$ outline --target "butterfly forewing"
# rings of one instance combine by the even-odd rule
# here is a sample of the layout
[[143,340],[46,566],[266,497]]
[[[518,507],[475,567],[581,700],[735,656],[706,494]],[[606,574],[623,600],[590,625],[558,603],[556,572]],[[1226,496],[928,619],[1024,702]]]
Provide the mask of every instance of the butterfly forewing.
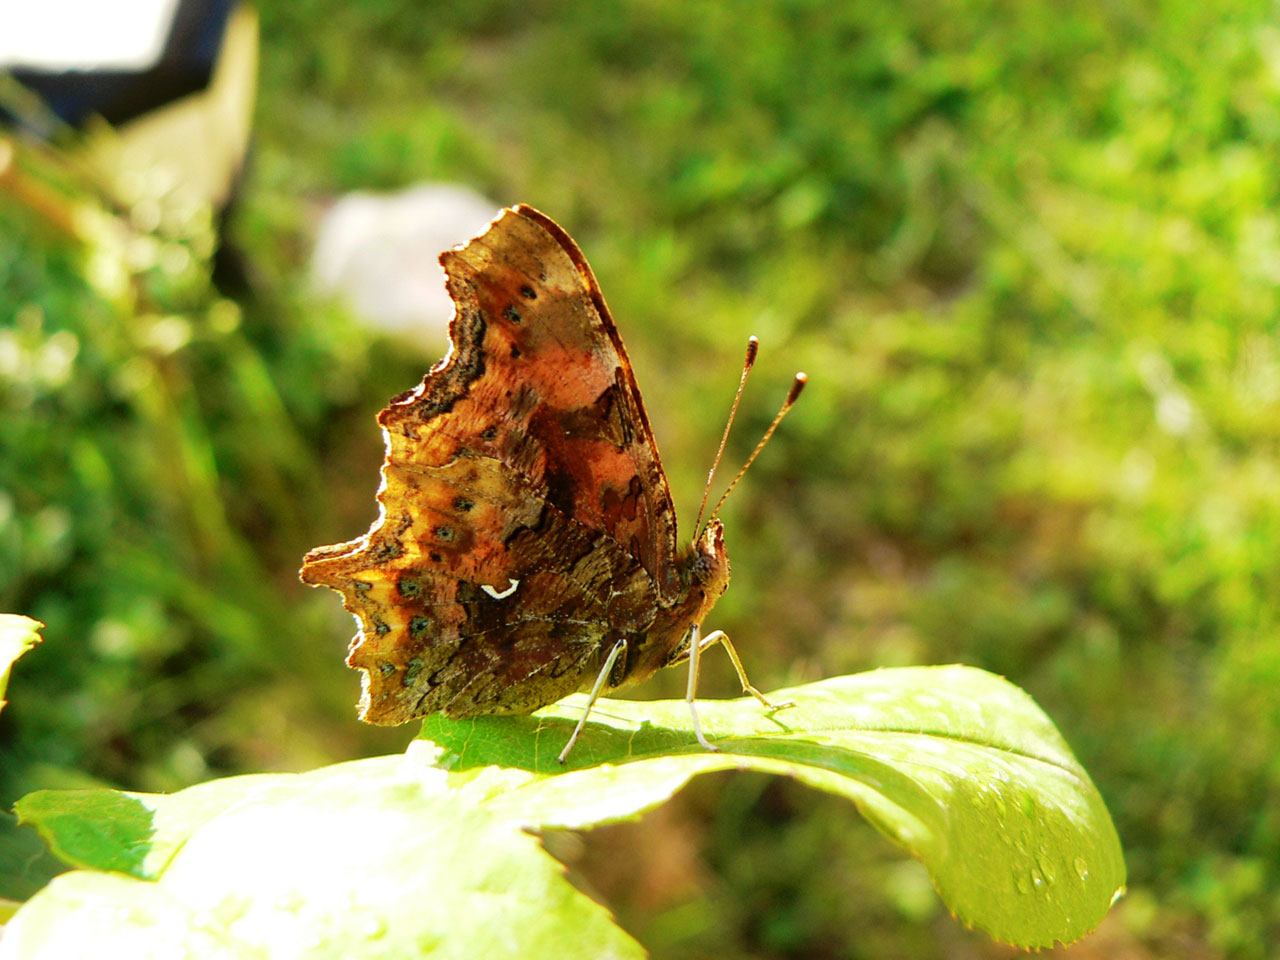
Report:
[[388,440],[378,520],[360,540],[314,550],[304,560],[302,579],[338,589],[362,626],[347,661],[366,673],[362,717],[375,722],[396,723],[439,710],[455,715],[533,710],[580,688],[593,678],[615,638],[643,631],[660,607],[669,606],[682,592],[675,558],[676,530],[668,488],[625,352],[587,263],[569,236],[539,212],[522,207],[506,211],[476,240],[441,257],[457,312],[450,328],[451,352],[417,388],[395,398],[378,417]]

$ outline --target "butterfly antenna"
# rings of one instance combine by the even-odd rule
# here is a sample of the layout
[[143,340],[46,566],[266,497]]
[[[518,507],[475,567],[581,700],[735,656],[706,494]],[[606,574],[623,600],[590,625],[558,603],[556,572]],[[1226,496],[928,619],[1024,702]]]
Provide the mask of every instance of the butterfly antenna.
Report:
[[767,443],[782,420],[794,405],[801,393],[807,381],[807,374],[798,372],[782,405],[756,446],[731,482],[711,513],[711,519],[715,518],[724,502]]
[[729,434],[737,412],[747,379],[756,359],[758,351],[758,337],[750,336],[748,342],[741,377],[718,449],[709,472],[694,529],[694,542],[696,543],[701,530],[701,523],[707,502],[712,482],[724,452]]

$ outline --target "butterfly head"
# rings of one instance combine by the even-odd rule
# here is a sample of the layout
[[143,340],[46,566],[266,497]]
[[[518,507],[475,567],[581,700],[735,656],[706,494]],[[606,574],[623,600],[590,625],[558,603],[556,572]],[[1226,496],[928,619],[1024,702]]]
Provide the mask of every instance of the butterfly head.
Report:
[[707,525],[701,536],[694,544],[693,555],[689,568],[690,592],[700,592],[706,597],[708,609],[726,590],[729,582],[730,566],[724,539],[723,523],[717,518],[713,518]]

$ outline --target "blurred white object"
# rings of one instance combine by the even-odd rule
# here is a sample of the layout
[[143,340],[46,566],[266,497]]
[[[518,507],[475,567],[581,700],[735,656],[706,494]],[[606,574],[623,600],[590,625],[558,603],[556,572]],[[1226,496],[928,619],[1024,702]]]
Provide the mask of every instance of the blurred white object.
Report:
[[114,0],[106,4],[99,0],[0,0],[0,68],[31,67],[54,70],[144,70],[154,65],[161,56],[178,0]]
[[317,290],[345,298],[357,316],[379,330],[418,344],[432,352],[439,352],[446,339],[447,324],[454,311],[438,261],[441,252],[479,235],[499,211],[499,205],[464,187],[443,184],[419,185],[394,194],[358,192],[342,196],[327,212],[320,223],[311,262],[311,279]]

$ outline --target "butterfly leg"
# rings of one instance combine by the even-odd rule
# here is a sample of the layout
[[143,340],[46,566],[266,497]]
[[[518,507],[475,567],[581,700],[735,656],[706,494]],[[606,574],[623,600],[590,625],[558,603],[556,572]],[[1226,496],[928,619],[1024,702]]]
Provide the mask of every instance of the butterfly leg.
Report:
[[610,675],[618,658],[627,646],[627,639],[623,638],[618,640],[610,651],[601,670],[598,675],[590,692],[589,697],[582,714],[568,741],[558,757],[558,762],[563,765],[583,728],[593,706],[598,698],[606,680]]
[[[703,649],[708,648],[717,643],[722,645],[732,662],[742,686],[743,692],[752,696],[768,709],[774,710],[793,706],[795,702],[789,701],[775,703],[769,700],[753,685],[749,681],[741,660],[729,638],[722,630],[715,630],[700,641]],[[690,655],[692,660],[694,651],[691,647]]]
[[689,675],[686,699],[692,719],[695,734],[699,743],[709,751],[718,752],[718,748],[709,742],[703,732],[695,704],[696,692],[700,670],[700,656],[704,643],[700,637],[700,624],[694,623],[691,628],[689,655]]

